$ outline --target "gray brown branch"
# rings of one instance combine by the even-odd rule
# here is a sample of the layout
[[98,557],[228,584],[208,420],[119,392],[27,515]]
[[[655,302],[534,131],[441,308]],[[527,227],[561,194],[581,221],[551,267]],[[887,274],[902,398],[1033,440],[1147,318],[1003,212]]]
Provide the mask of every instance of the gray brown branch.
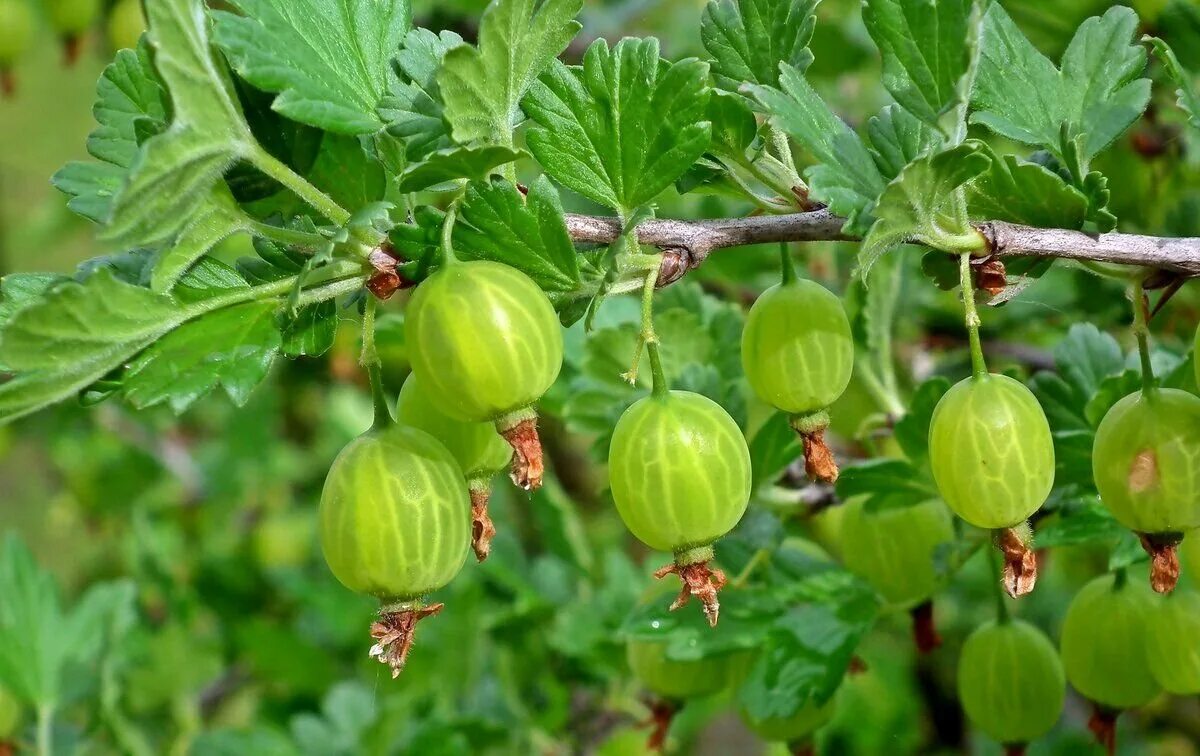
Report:
[[[640,243],[659,247],[668,253],[659,284],[670,283],[701,263],[715,250],[760,243],[853,240],[840,232],[844,220],[825,209],[805,213],[698,221],[651,219],[640,223],[637,230]],[[1043,229],[990,220],[976,225],[997,257],[1026,256],[1087,260],[1155,268],[1187,276],[1200,276],[1200,237],[1170,238],[1118,233],[1095,234],[1063,229]],[[621,227],[617,218],[567,214],[566,221],[572,238],[579,242],[609,243],[619,238]]]

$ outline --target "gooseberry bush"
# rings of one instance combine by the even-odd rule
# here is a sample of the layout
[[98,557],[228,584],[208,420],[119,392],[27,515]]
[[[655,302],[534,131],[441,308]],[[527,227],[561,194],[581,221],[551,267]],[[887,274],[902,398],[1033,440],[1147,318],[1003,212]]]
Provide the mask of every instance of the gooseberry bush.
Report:
[[[78,66],[81,54],[117,49],[97,82],[87,154],[52,175],[70,210],[88,220],[105,251],[69,272],[7,272],[0,280],[0,417],[16,481],[25,437],[45,446],[70,503],[59,552],[18,517],[0,552],[0,752],[545,753],[727,752],[752,739],[802,752],[869,753],[1047,745],[1070,753],[1090,736],[1114,750],[1118,714],[1135,709],[1134,747],[1200,720],[1200,361],[1199,301],[1185,282],[1200,273],[1200,92],[1200,11],[1184,0],[1143,4],[966,0],[711,0],[704,6],[662,2],[664,37],[635,36],[628,3],[528,0],[410,5],[409,0],[0,1],[0,77],[14,98],[40,28]],[[85,569],[65,598],[34,554],[78,553]],[[742,740],[713,746],[726,718]]]

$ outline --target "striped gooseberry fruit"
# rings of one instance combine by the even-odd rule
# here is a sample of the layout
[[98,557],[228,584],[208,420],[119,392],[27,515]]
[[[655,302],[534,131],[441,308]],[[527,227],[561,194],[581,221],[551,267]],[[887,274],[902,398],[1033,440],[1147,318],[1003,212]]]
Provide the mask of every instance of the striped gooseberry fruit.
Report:
[[1154,388],[1148,391],[1138,391],[1118,401],[1107,413],[1097,429],[1093,450],[1093,475],[1101,499],[1119,522],[1137,533],[1152,558],[1151,584],[1158,592],[1170,592],[1178,579],[1179,566],[1175,548],[1186,530],[1200,527],[1200,398],[1176,389]]
[[488,512],[492,476],[509,464],[512,453],[507,443],[496,431],[494,424],[483,422],[466,422],[454,419],[439,410],[425,391],[420,379],[411,373],[402,386],[397,405],[398,423],[425,431],[439,440],[453,456],[465,475],[471,499],[472,527],[472,546],[478,561],[483,562],[490,552],[490,542],[496,531]]
[[13,66],[17,59],[29,49],[33,41],[34,33],[34,16],[27,0],[0,0],[0,94],[10,96],[14,93],[16,84],[13,72]]
[[463,422],[492,422],[513,448],[513,482],[525,489],[537,488],[542,483],[543,463],[534,404],[557,378],[563,360],[563,344],[560,323],[548,298],[528,276],[509,266],[490,261],[450,262],[419,284],[408,306],[405,332],[414,371],[429,397],[444,414]]
[[146,27],[145,19],[142,12],[140,0],[119,0],[110,8],[106,24],[106,32],[110,47],[115,50],[136,48],[139,40]]
[[332,464],[322,492],[319,515],[320,540],[325,558],[335,577],[350,590],[378,598],[384,604],[371,630],[376,643],[370,654],[392,668],[394,678],[402,670],[411,647],[415,622],[440,611],[442,604],[426,605],[425,596],[449,583],[463,567],[470,542],[469,496],[461,469],[443,445],[424,431],[404,426],[393,426],[365,433],[345,447]]
[[755,393],[765,402],[790,415],[792,425],[804,440],[806,470],[810,476],[829,483],[837,479],[838,467],[822,438],[830,420],[826,409],[841,396],[850,381],[853,365],[853,340],[848,319],[838,297],[817,283],[785,274],[785,282],[766,290],[751,307],[742,335],[742,361],[745,374]]
[[936,557],[939,551],[955,541],[956,535],[952,516],[944,503],[936,499],[906,506],[871,507],[862,497],[845,502],[842,523],[843,562],[848,569],[866,580],[893,607],[912,611],[915,643],[921,652],[929,652],[941,644],[933,620],[931,599],[946,583],[946,575],[937,568]]
[[655,572],[658,578],[675,572],[684,584],[671,609],[678,609],[693,595],[700,600],[711,625],[716,625],[720,608],[716,593],[725,582],[724,574],[707,566],[713,555],[712,543],[731,530],[745,513],[751,488],[750,453],[740,428],[721,406],[700,394],[684,391],[668,391],[656,386],[654,393],[634,403],[622,414],[615,427],[609,454],[610,485],[617,510],[628,529],[649,548],[674,553],[674,563]]
[[739,707],[739,713],[746,727],[766,742],[786,743],[795,753],[801,753],[810,745],[816,732],[831,720],[836,710],[836,694],[823,704],[807,702],[789,716],[773,716],[765,718],[756,718],[744,707]]
[[5,688],[0,687],[0,752],[4,752],[3,743],[16,735],[22,719],[22,707],[17,698]]
[[1027,540],[1028,530],[1020,527],[1045,501],[1053,486],[1055,470],[1053,441],[1046,416],[1034,395],[1021,382],[1001,374],[982,374],[959,381],[939,401],[932,416],[929,434],[929,457],[935,481],[942,498],[954,513],[976,527],[999,530],[995,540],[1005,556],[1005,587],[1013,597],[1031,592],[1036,581],[1036,558]]
[[965,712],[975,727],[1006,746],[1016,746],[1029,743],[1047,733],[1059,719],[1064,704],[1066,683],[1064,670],[1057,651],[1048,637],[1033,625],[1015,618],[985,623],[973,632],[964,643],[958,665],[957,688]]
[[73,64],[77,61],[80,53],[82,36],[97,20],[101,11],[100,0],[43,0],[43,5],[52,28],[62,40],[65,60],[68,65]]
[[1192,590],[1179,590],[1161,599],[1157,608],[1148,622],[1148,643],[1146,649],[1147,659],[1153,676],[1166,691],[1178,695],[1191,695],[1200,694],[1200,656],[1197,652],[1197,644],[1200,637],[1200,594]]
[[1138,582],[1129,580],[1123,572],[1097,577],[1082,588],[1069,605],[1062,629],[1060,648],[1067,679],[1080,694],[1094,703],[1095,708],[1090,727],[1103,745],[1113,746],[1115,738],[1115,719],[1120,710],[1142,706],[1159,694],[1161,688],[1150,671],[1146,651],[1149,621],[1154,609],[1154,595]]
[[1200,326],[1198,326],[1194,341],[1193,362],[1197,386],[1200,386]]

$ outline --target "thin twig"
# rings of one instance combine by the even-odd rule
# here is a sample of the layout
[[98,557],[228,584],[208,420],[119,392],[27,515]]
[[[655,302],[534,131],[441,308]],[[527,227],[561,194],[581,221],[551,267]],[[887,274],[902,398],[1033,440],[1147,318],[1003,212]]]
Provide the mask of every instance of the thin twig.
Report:
[[[1200,237],[1173,238],[1117,233],[1095,234],[1063,229],[1041,229],[998,221],[988,221],[976,225],[988,243],[990,252],[998,257],[1017,257],[1026,256],[1098,261],[1155,268],[1187,276],[1200,276]],[[680,271],[697,267],[715,250],[758,243],[854,240],[840,231],[845,220],[825,209],[812,212],[697,221],[654,219],[643,221],[637,228],[639,241],[682,257]],[[572,237],[576,242],[610,243],[620,236],[620,222],[617,218],[568,214],[565,221]],[[659,284],[670,283],[679,276],[673,276]]]

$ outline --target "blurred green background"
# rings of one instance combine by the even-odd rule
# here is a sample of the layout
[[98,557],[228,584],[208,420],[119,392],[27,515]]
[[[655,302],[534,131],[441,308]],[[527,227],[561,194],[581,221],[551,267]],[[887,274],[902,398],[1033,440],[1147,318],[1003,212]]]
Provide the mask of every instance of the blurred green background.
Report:
[[[569,331],[567,368],[545,402],[544,433],[553,472],[547,487],[530,498],[498,484],[493,504],[501,533],[486,565],[470,565],[442,595],[447,611],[422,627],[410,665],[397,683],[366,655],[366,632],[374,602],[346,592],[327,572],[315,540],[315,509],[323,476],[338,449],[370,424],[370,403],[357,362],[355,316],[348,312],[332,353],[282,365],[242,410],[214,395],[179,419],[162,409],[137,414],[112,404],[60,407],[0,430],[0,530],[16,533],[61,592],[65,625],[85,624],[84,632],[44,639],[46,643],[71,642],[62,692],[50,726],[60,753],[551,754],[637,754],[646,731],[628,732],[647,715],[639,685],[627,673],[618,628],[662,556],[647,553],[626,534],[605,495],[604,471],[592,446],[606,435],[605,393],[584,380],[604,355],[586,343],[580,325]],[[112,51],[101,21],[96,23],[75,66],[65,67],[60,45],[44,22],[33,51],[17,63],[17,96],[0,101],[0,272],[69,269],[106,251],[48,182],[64,162],[84,157],[95,81]],[[858,651],[866,669],[845,682],[836,719],[819,737],[823,754],[1000,753],[1000,747],[970,730],[955,699],[956,658],[964,637],[993,611],[987,564],[976,555],[935,603],[945,646],[928,657],[914,654],[905,613],[886,615]],[[1060,266],[1004,307],[984,311],[984,334],[994,366],[1025,375],[1054,366],[1054,349],[1072,324],[1089,321],[1130,347],[1126,301],[1119,287]],[[1166,146],[1150,157],[1125,140],[1103,161],[1123,229],[1170,234],[1200,234],[1197,172],[1175,119],[1165,114],[1134,129]],[[859,123],[886,102],[877,61],[855,1],[821,2],[810,77],[850,123]],[[907,388],[930,374],[963,375],[967,363],[957,301],[919,277],[920,254],[905,259],[911,276],[896,342]],[[670,58],[699,54],[699,0],[588,1],[582,18],[585,37],[657,34]],[[743,307],[776,276],[774,249],[744,249],[717,254],[659,309]],[[1200,754],[1200,700],[1166,697],[1121,720],[1122,753]],[[1066,603],[1082,583],[1105,569],[1109,550],[1091,546],[1056,549],[1045,557],[1042,580],[1018,611],[1056,639]],[[672,729],[670,747],[685,754],[763,753],[722,694],[686,706]],[[1005,4],[1037,44],[1056,57],[1080,21],[1111,4],[1089,0],[1027,0]],[[848,460],[868,455],[887,445],[861,429],[879,409],[857,384],[835,410],[838,453]],[[1164,360],[1183,358],[1200,312],[1200,295],[1187,286],[1154,321],[1155,339]],[[1190,2],[1134,3],[1194,68],[1200,55],[1200,27],[1188,27]],[[1072,696],[1059,727],[1030,754],[1095,753],[1086,728],[1087,706]],[[800,253],[807,273],[838,291],[845,288],[854,248],[822,243]],[[416,2],[419,23],[471,33],[483,1]],[[659,203],[661,216],[696,217],[745,214],[749,208],[724,199],[667,196]],[[395,301],[380,335],[389,385],[397,390],[407,370]],[[794,512],[784,517],[791,532],[806,533],[837,555],[836,513],[807,518]],[[597,327],[614,331],[637,317],[635,302],[607,303]],[[20,710],[7,738],[22,753],[32,742],[38,713]],[[90,601],[119,606],[102,625],[86,626]],[[703,333],[690,348],[714,359],[727,345]],[[746,426],[756,429],[767,413],[743,396]],[[680,332],[704,331],[704,318],[684,313]],[[233,239],[226,253],[236,257],[244,240]]]

